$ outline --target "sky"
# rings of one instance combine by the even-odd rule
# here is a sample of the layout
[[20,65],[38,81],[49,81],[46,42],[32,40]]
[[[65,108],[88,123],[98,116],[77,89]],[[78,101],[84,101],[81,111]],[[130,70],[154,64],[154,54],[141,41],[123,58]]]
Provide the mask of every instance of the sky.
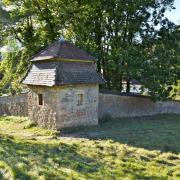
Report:
[[174,22],[175,23],[180,25],[180,0],[175,0],[174,7],[177,9],[170,11],[169,10],[166,14],[166,15],[169,19],[170,20]]

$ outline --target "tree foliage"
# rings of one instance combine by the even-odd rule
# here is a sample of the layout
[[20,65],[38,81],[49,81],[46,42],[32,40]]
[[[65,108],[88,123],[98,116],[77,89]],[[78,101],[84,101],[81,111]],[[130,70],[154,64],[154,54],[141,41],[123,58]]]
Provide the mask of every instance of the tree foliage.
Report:
[[25,56],[23,56],[24,53],[15,40],[9,39],[9,40],[7,43],[7,44],[6,48],[2,54],[3,60],[0,64],[0,72],[2,75],[2,79],[0,82],[0,94],[9,92],[12,94],[21,91],[20,81],[22,77],[22,76],[26,70],[27,65],[24,63],[27,61],[24,61]]
[[154,42],[148,42],[144,51],[145,57],[143,65],[143,69],[141,77],[143,83],[145,87],[147,87],[151,96],[158,100],[162,100],[167,98],[171,93],[171,96],[175,96],[177,92],[172,93],[173,87],[178,85],[178,80],[180,77],[180,33],[179,29],[173,29],[173,31],[168,28],[163,27],[158,33],[158,38],[155,40],[151,40]]
[[89,52],[97,58],[97,70],[102,73],[108,83],[103,88],[123,90],[122,82],[126,80],[126,92],[129,93],[130,89],[130,83],[132,79],[137,79],[142,83],[144,88],[148,88],[150,95],[155,99],[164,99],[168,97],[172,86],[176,84],[179,77],[178,71],[179,65],[179,31],[176,26],[169,21],[165,16],[166,11],[174,8],[173,6],[174,0],[135,0],[130,0],[126,1],[122,0],[101,0],[97,1],[93,0],[89,1],[85,0],[80,1],[78,0],[24,0],[2,0],[1,4],[0,15],[2,11],[4,15],[0,18],[1,38],[4,45],[6,44],[8,38],[11,37],[20,44],[22,49],[20,54],[21,60],[17,62],[14,66],[22,65],[22,71],[28,67],[28,58],[61,36],[63,36]]

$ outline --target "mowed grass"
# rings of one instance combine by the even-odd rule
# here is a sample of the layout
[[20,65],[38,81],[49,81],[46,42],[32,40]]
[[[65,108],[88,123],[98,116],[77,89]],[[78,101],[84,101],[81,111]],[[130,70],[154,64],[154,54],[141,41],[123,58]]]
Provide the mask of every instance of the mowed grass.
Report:
[[150,117],[114,119],[107,117],[100,121],[100,125],[97,127],[73,129],[74,132],[69,133],[65,132],[59,136],[56,136],[56,132],[47,130],[33,126],[26,118],[10,117],[0,117],[0,179],[18,179],[22,180],[31,179],[47,180],[60,179],[103,179],[107,180],[116,179],[147,179],[151,180],[156,179],[180,179],[180,115],[160,115]]
[[126,118],[120,118],[114,119],[108,116],[100,120],[99,124],[100,125],[92,128],[83,128],[79,129],[74,128],[74,135],[80,137],[87,137],[93,139],[98,139],[96,138],[105,139],[110,139],[117,142],[130,145],[131,146],[138,147],[151,150],[159,150],[165,152],[180,153],[180,115],[171,114],[171,115],[164,114],[160,115],[146,117]]

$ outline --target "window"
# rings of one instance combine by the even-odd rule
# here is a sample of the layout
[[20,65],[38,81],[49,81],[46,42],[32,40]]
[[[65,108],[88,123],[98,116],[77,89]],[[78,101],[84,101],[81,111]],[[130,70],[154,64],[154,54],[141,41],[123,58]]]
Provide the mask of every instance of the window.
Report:
[[38,94],[38,105],[42,106],[43,104],[43,94]]
[[83,94],[79,94],[77,95],[78,101],[77,105],[80,106],[83,104]]

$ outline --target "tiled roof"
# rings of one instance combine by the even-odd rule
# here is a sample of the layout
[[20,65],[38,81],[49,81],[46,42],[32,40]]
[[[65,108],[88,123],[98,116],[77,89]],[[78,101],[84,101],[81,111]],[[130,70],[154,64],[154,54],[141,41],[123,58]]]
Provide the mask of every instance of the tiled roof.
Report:
[[53,86],[55,85],[56,72],[56,68],[55,63],[35,63],[37,64],[33,64],[26,75],[26,76],[22,82],[24,84],[36,85]]
[[100,74],[96,72],[95,64],[92,62],[93,63],[75,62],[41,62],[33,64],[23,81],[24,84],[33,85],[55,86],[61,85],[78,84],[91,84],[95,83],[99,84],[103,84],[106,82],[105,81]]
[[72,72],[74,73],[68,72],[63,72],[62,74],[58,76],[58,78],[56,82],[56,85],[74,84],[90,84],[92,83],[103,84],[104,82],[102,78],[98,73],[94,72],[87,73],[83,72]]
[[[100,74],[96,72],[96,67],[93,61],[95,59],[92,57],[82,50],[81,50],[71,43],[63,40],[54,43],[44,50],[39,53],[33,57],[32,61],[32,65],[23,80],[22,83],[30,85],[56,86],[60,85],[79,84],[88,84],[92,83],[101,84],[105,83],[105,81]],[[57,62],[56,58],[59,59]]]
[[49,46],[48,47],[37,54],[35,55],[31,61],[43,61],[53,59],[57,59],[55,58],[62,59],[67,59],[84,60],[91,61],[95,60],[95,58],[89,55],[84,51],[80,49],[73,44],[65,40],[59,40]]

